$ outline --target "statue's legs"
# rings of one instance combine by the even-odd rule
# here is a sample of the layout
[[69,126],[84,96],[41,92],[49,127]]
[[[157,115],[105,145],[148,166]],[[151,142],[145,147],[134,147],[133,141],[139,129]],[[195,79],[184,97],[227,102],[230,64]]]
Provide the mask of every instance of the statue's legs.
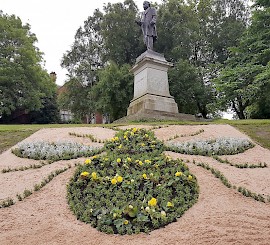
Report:
[[149,50],[153,50],[153,36],[145,36],[144,38],[144,42],[148,50],[151,49]]

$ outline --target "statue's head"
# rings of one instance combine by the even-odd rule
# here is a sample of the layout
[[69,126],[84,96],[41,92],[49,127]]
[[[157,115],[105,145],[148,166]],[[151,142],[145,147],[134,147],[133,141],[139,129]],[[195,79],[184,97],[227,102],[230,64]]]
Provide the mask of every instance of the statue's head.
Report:
[[144,0],[143,5],[144,10],[145,10],[150,7],[150,2],[146,1],[145,2]]

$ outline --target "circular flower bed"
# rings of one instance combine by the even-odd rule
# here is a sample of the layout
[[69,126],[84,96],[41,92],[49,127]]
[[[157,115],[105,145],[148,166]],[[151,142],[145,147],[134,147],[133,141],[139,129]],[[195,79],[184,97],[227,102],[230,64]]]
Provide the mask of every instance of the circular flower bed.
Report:
[[76,171],[68,186],[68,201],[70,206],[77,218],[95,227],[99,230],[107,233],[124,234],[128,234],[151,231],[174,221],[196,202],[198,195],[198,184],[195,176],[190,173],[186,165],[181,160],[174,160],[162,154],[163,144],[155,138],[152,132],[141,129],[130,129],[132,130],[121,131],[110,141],[105,144],[107,151],[106,155],[92,157],[86,160],[84,164],[79,166]]

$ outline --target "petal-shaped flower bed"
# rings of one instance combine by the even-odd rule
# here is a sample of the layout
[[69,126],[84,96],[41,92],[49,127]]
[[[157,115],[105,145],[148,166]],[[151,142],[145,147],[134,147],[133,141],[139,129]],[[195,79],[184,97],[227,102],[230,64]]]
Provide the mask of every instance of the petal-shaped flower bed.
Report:
[[254,144],[247,139],[241,138],[216,138],[218,139],[202,140],[195,140],[183,142],[177,142],[169,143],[168,146],[168,150],[174,151],[179,153],[193,155],[202,155],[206,156],[219,155],[232,155],[244,152],[245,151],[250,148],[254,147]]
[[28,158],[38,160],[49,160],[53,161],[62,160],[67,160],[85,156],[92,156],[100,152],[102,148],[100,147],[86,146],[78,143],[70,142],[59,142],[55,143],[43,142],[34,142],[32,143],[22,143],[18,145],[18,147],[12,150],[12,153],[19,157],[24,158]]
[[78,219],[90,224],[99,230],[107,233],[124,234],[130,234],[142,232],[148,232],[163,226],[174,221],[196,202],[198,195],[198,184],[195,176],[190,173],[187,166],[181,160],[173,160],[159,152],[163,148],[163,144],[155,138],[152,132],[141,129],[130,129],[132,130],[120,131],[112,141],[106,143],[107,154],[100,156],[87,159],[83,165],[79,165],[68,186],[68,201],[71,208]]

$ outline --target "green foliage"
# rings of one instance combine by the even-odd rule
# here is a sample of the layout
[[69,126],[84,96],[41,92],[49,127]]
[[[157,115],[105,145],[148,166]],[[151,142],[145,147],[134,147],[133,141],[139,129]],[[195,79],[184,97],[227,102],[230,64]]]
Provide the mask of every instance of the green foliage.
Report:
[[126,115],[127,108],[133,95],[133,76],[130,72],[130,66],[126,64],[120,67],[114,62],[110,62],[104,69],[99,72],[99,82],[95,84],[92,90],[92,94],[95,101],[95,105],[97,110],[101,112],[105,112],[110,114],[110,119],[113,121],[122,117]]
[[58,107],[57,102],[56,91],[50,96],[52,97],[45,97],[42,101],[42,105],[43,107],[38,111],[34,111],[30,113],[31,117],[31,122],[34,123],[42,124],[55,123],[59,123],[60,121],[60,116]]
[[[134,128],[126,131],[120,131],[111,141],[106,143],[107,154],[99,157],[96,156],[86,160],[84,165],[79,165],[75,173],[68,186],[68,201],[71,208],[77,218],[91,225],[101,231],[106,233],[129,234],[143,232],[147,233],[174,221],[196,202],[198,195],[198,187],[196,179],[189,171],[186,165],[181,160],[173,160],[169,157],[164,156],[160,151],[154,148],[146,153],[142,153],[140,147],[146,147],[149,142],[155,142],[154,146],[160,144],[154,136],[152,132]],[[135,141],[138,146],[134,149]],[[131,144],[127,143],[131,140]]]
[[215,91],[215,87],[212,83],[212,79],[218,76],[219,63],[224,63],[228,56],[227,48],[238,43],[238,39],[244,30],[247,20],[247,11],[242,1],[220,1],[216,0],[200,1],[179,1],[169,0],[164,2],[159,7],[158,15],[159,17],[159,38],[157,44],[157,51],[165,53],[166,57],[176,63],[169,75],[171,93],[175,97],[181,112],[192,113],[201,113],[205,119],[209,113],[214,114],[216,110]]
[[113,151],[114,153],[119,154],[131,154],[129,155],[147,153],[148,155],[152,155],[152,154],[156,155],[161,153],[164,149],[163,143],[155,138],[153,132],[142,129],[133,128],[132,130],[125,130],[127,131],[122,130],[118,132],[116,137],[115,137],[110,141],[106,142],[105,146],[105,150]]
[[51,88],[55,86],[47,73],[42,66],[42,57],[40,52],[35,45],[37,39],[35,35],[31,33],[29,24],[23,26],[20,19],[13,15],[9,16],[0,12],[0,61],[1,65],[0,70],[0,114],[3,120],[13,113],[17,110],[30,110],[37,111],[43,107],[42,101],[53,94]]
[[235,164],[231,162],[227,159],[223,160],[223,159],[215,155],[214,154],[213,158],[218,161],[218,162],[227,164],[231,166],[233,166],[237,168],[266,168],[267,166],[267,164],[266,163],[252,164],[245,163],[243,164]]
[[[269,44],[270,36],[269,28],[267,28],[270,24],[270,8],[266,4],[265,8],[258,8],[253,11],[252,22],[246,32],[241,38],[240,44],[237,47],[231,48],[231,55],[226,64],[227,65],[222,72],[221,76],[217,81],[218,87],[221,93],[220,101],[228,105],[230,104],[240,119],[244,119],[248,117],[268,118],[270,110],[267,106],[267,104],[269,89],[269,76],[270,48]],[[265,2],[258,0],[257,4],[264,6]]]
[[204,84],[201,78],[200,69],[191,64],[187,61],[179,60],[175,65],[169,72],[169,81],[171,94],[173,95],[181,111],[182,112],[191,114],[202,113],[203,117],[206,118],[208,113],[207,105],[215,101],[215,96],[214,89],[211,83]]
[[41,168],[46,165],[49,164],[53,163],[51,161],[47,163],[46,162],[42,162],[39,164],[32,164],[27,166],[23,166],[15,168],[9,168],[11,167],[4,169],[2,169],[1,172],[4,173],[19,171],[25,171],[29,169],[36,169]]
[[126,0],[122,3],[118,3],[114,4],[109,3],[104,6],[104,14],[101,25],[101,32],[104,42],[104,47],[106,51],[103,60],[105,61],[109,60],[113,60],[117,65],[121,66],[125,64],[130,64],[134,63],[135,59],[141,54],[144,49],[141,36],[141,31],[135,23],[136,16],[138,9],[136,5],[133,0]]
[[[164,54],[167,59],[177,64],[178,68],[174,68],[170,74],[171,92],[175,97],[181,112],[192,113],[200,112],[205,119],[208,114],[216,112],[215,87],[212,83],[212,79],[218,76],[218,63],[224,63],[228,56],[227,48],[238,44],[238,39],[245,28],[248,16],[244,3],[239,0],[222,1],[218,0],[199,1],[195,0],[186,1],[166,0],[159,5],[155,4],[158,11],[158,40],[155,46],[156,51]],[[67,95],[60,99],[73,113],[81,112],[85,114],[89,114],[83,107],[89,107],[92,112],[96,110],[112,114],[115,119],[126,115],[126,109],[132,97],[131,85],[127,82],[127,86],[123,85],[120,90],[122,94],[118,94],[116,89],[110,89],[110,87],[118,86],[115,79],[108,80],[101,74],[108,73],[107,65],[111,66],[113,62],[118,65],[119,70],[126,64],[132,65],[136,59],[145,49],[142,41],[140,28],[134,22],[138,9],[133,0],[127,0],[122,3],[109,3],[104,6],[103,11],[97,10],[85,21],[83,26],[78,29],[72,49],[63,56],[62,66],[68,69],[70,77],[68,82],[76,80],[76,84],[81,84],[81,86],[73,86]],[[124,100],[119,102],[119,96],[125,96]],[[178,67],[184,73],[179,74]]]

